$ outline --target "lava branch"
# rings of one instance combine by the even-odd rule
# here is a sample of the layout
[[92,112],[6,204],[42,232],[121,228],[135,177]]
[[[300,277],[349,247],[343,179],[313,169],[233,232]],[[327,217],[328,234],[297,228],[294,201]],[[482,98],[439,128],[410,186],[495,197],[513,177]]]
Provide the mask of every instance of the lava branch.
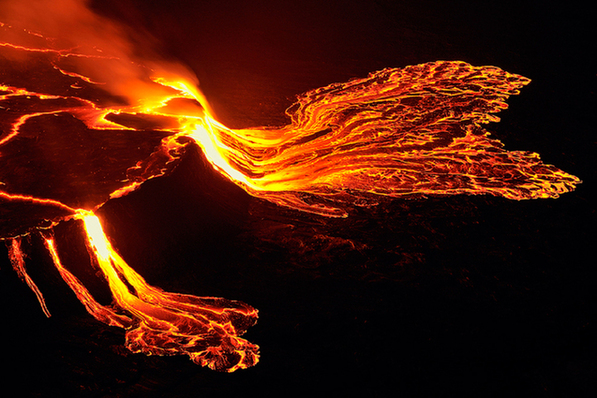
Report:
[[[44,244],[56,268],[61,276],[90,314],[100,322],[126,329],[126,346],[133,352],[160,355],[186,354],[196,363],[214,370],[230,372],[255,365],[259,359],[259,347],[240,337],[248,328],[257,322],[258,310],[242,302],[218,298],[169,293],[150,285],[124,261],[112,246],[104,232],[99,219],[92,211],[72,208],[54,200],[40,199],[23,195],[11,195],[0,191],[0,197],[6,200],[56,206],[72,213],[63,219],[74,219],[82,221],[92,262],[99,266],[112,292],[114,301],[112,305],[106,306],[99,304],[76,276],[69,271],[61,262],[56,243],[50,232],[42,233]],[[13,269],[35,294],[45,315],[51,317],[43,295],[26,271],[24,254],[21,248],[21,237],[13,237],[7,245]]]
[[196,141],[215,168],[254,196],[269,200],[280,205],[332,217],[347,216],[354,203],[365,197],[368,203],[375,203],[375,196],[401,197],[430,195],[489,194],[516,200],[557,197],[574,189],[581,179],[540,161],[539,154],[523,151],[506,151],[500,141],[491,138],[482,125],[500,120],[495,114],[507,107],[505,100],[531,81],[527,78],[509,73],[495,67],[475,67],[463,62],[438,61],[399,69],[386,69],[346,83],[337,83],[305,93],[287,111],[292,123],[279,129],[259,128],[233,131],[207,116],[184,133]]
[[98,217],[90,211],[79,210],[75,218],[82,220],[92,258],[101,269],[113,294],[114,302],[111,307],[102,306],[94,299],[77,278],[64,267],[60,260],[54,239],[45,236],[45,244],[57,269],[89,313],[99,320],[110,325],[126,328],[126,346],[133,352],[160,355],[186,354],[196,363],[214,370],[230,372],[252,366],[259,360],[259,347],[239,337],[257,321],[257,310],[241,302],[217,298],[170,293],[151,286],[122,259],[114,249],[104,233]]
[[12,238],[10,245],[7,244],[9,251],[8,255],[13,268],[17,274],[29,287],[34,293],[44,313],[48,318],[51,316],[44,299],[43,295],[37,286],[28,274],[26,270],[25,261],[25,255],[21,249],[21,237]]

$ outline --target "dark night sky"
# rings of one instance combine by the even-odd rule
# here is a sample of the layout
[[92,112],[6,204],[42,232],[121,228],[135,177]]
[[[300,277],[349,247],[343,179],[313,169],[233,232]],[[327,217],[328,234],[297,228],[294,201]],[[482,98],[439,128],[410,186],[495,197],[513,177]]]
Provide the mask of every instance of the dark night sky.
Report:
[[[382,69],[439,60],[462,60],[475,65],[495,65],[533,80],[501,115],[502,121],[487,128],[509,149],[539,152],[543,160],[581,178],[585,183],[558,199],[516,202],[494,197],[468,196],[392,202],[347,220],[325,220],[282,210],[254,200],[205,168],[198,153],[191,153],[171,176],[150,181],[132,196],[107,204],[101,214],[110,222],[109,233],[123,255],[148,281],[170,291],[239,299],[260,309],[260,320],[245,337],[261,346],[262,361],[254,368],[224,375],[195,366],[185,357],[146,357],[125,352],[122,331],[99,324],[88,315],[53,270],[41,250],[33,251],[28,266],[42,289],[53,317],[46,320],[29,289],[18,280],[6,259],[0,264],[0,293],[6,364],[11,364],[11,372],[3,371],[3,385],[18,384],[26,396],[110,396],[125,397],[293,395],[432,396],[503,396],[580,397],[596,390],[597,364],[594,262],[595,222],[595,50],[591,11],[570,5],[548,6],[541,2],[504,2],[376,1],[228,2],[127,0],[96,2],[98,11],[153,35],[162,55],[180,60],[195,71],[221,122],[233,128],[285,124],[284,111],[301,92]],[[314,235],[342,237],[364,244],[361,250],[329,245]],[[75,235],[71,224],[58,229],[56,234]]]

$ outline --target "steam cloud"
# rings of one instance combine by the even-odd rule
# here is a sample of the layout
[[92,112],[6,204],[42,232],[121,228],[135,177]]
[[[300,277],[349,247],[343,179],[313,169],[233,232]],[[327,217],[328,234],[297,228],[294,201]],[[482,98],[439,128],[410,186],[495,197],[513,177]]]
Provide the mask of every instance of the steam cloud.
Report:
[[164,97],[169,89],[161,85],[152,83],[150,79],[154,76],[183,78],[196,88],[198,82],[193,72],[188,68],[180,63],[165,59],[159,54],[157,40],[148,32],[138,27],[134,30],[124,25],[97,14],[89,8],[89,0],[34,0],[28,1],[11,0],[0,3],[0,21],[33,34],[29,38],[44,37],[33,45],[25,42],[26,47],[55,51],[62,55],[57,65],[62,69],[85,76],[97,83],[101,84],[103,89],[116,96],[126,98],[129,104],[150,103]]

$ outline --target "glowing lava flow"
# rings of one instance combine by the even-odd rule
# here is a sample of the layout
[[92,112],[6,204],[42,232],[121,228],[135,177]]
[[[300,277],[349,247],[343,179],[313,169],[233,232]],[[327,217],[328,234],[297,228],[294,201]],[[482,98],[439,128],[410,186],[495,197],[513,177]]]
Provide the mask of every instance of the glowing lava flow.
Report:
[[[376,72],[364,78],[331,85],[302,94],[287,113],[292,122],[286,127],[232,130],[217,122],[206,101],[194,84],[166,66],[153,70],[121,56],[78,47],[70,49],[52,48],[53,41],[28,31],[15,33],[8,25],[0,24],[0,31],[17,40],[0,43],[0,146],[2,152],[0,172],[1,238],[10,240],[9,253],[13,268],[35,293],[45,313],[50,315],[40,291],[26,273],[19,237],[43,230],[46,247],[58,271],[91,315],[100,321],[126,329],[126,345],[131,351],[162,355],[187,354],[196,363],[226,372],[254,365],[258,360],[258,347],[239,337],[257,321],[257,310],[244,303],[218,298],[204,298],[166,292],[150,286],[115,252],[94,212],[109,200],[126,195],[148,180],[169,173],[191,141],[199,145],[213,167],[252,195],[291,208],[332,217],[346,216],[354,206],[375,206],[377,197],[422,197],[426,195],[489,194],[514,199],[554,198],[573,189],[581,180],[541,161],[536,153],[504,150],[500,142],[491,138],[481,125],[500,120],[494,114],[507,107],[504,101],[530,81],[495,67],[475,67],[463,62],[442,61]],[[93,262],[100,267],[114,297],[112,306],[101,306],[74,275],[61,264],[56,242],[49,234],[55,224],[71,218],[82,222]]]
[[[3,166],[0,170],[0,201],[3,210],[0,237],[7,240],[10,259],[14,269],[36,295],[46,316],[50,314],[42,294],[28,274],[25,265],[26,254],[21,249],[21,237],[41,230],[48,253],[61,276],[90,314],[99,321],[126,329],[126,346],[133,352],[161,355],[187,354],[195,363],[217,370],[229,372],[255,365],[259,358],[258,347],[239,337],[257,321],[257,310],[244,303],[225,299],[169,293],[149,285],[113,249],[93,211],[110,199],[126,195],[148,179],[163,175],[172,169],[185,144],[179,141],[180,133],[202,116],[207,104],[200,105],[201,94],[179,78],[172,80],[162,76],[150,79],[143,68],[113,56],[93,54],[89,57],[107,69],[131,68],[141,77],[125,84],[122,76],[113,84],[123,91],[125,86],[140,97],[126,101],[105,90],[106,86],[96,77],[87,77],[68,64],[72,59],[85,60],[88,56],[65,49],[33,48],[5,43],[0,49],[0,142]],[[51,235],[54,224],[71,219],[80,220],[87,238],[91,261],[99,267],[112,292],[114,302],[108,306],[99,304],[77,277],[62,264],[59,254],[60,246]],[[138,123],[147,125],[149,120],[150,130],[139,128]],[[5,24],[0,29],[13,33]]]
[[35,294],[45,315],[49,318],[51,315],[46,305],[44,297],[34,282],[30,277],[26,271],[24,255],[21,249],[21,242],[20,238],[13,238],[9,247],[9,257],[14,270],[19,276],[30,288]]
[[[82,219],[90,248],[109,285],[114,297],[114,310],[98,304],[75,277],[62,266],[52,239],[46,237],[46,245],[58,270],[90,313],[102,322],[126,328],[126,345],[133,352],[161,355],[187,354],[195,363],[217,370],[230,372],[252,366],[258,361],[258,347],[238,337],[257,321],[257,310],[243,303],[219,298],[201,298],[190,295],[168,293],[147,284],[143,278],[127,265],[112,247],[104,233],[98,217],[88,211],[79,211],[76,217]],[[116,309],[126,314],[117,314]]]
[[482,125],[500,120],[493,114],[507,107],[505,100],[531,81],[523,77],[508,73],[496,67],[474,67],[463,62],[444,62],[440,61],[398,69],[387,69],[371,74],[366,78],[335,84],[305,93],[287,112],[293,123],[279,129],[252,129],[233,131],[209,119],[189,134],[202,148],[216,167],[255,196],[298,209],[328,216],[346,216],[355,205],[371,206],[376,203],[375,196],[406,197],[430,195],[489,194],[514,199],[554,198],[573,189],[581,180],[541,161],[538,154],[524,151],[506,151],[498,140],[492,139]]

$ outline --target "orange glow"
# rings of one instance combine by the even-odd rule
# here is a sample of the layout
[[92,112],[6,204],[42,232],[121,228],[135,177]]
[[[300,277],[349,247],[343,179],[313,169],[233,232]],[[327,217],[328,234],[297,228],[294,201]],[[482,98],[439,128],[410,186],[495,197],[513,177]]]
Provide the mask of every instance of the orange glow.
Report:
[[[329,217],[347,217],[356,206],[374,206],[380,196],[398,198],[464,194],[489,194],[516,200],[557,197],[579,185],[580,179],[541,161],[538,154],[524,151],[506,151],[501,142],[490,137],[483,125],[500,120],[495,114],[507,107],[505,100],[531,81],[493,66],[476,67],[460,61],[441,61],[400,68],[390,68],[344,83],[337,83],[302,94],[287,111],[291,123],[281,128],[265,127],[235,130],[220,124],[191,73],[179,65],[149,59],[144,67],[118,36],[120,30],[101,19],[106,38],[97,38],[84,25],[98,23],[77,1],[61,0],[62,9],[80,13],[75,32],[81,32],[81,42],[67,48],[51,48],[53,41],[38,33],[13,29],[0,22],[1,33],[17,41],[0,42],[0,51],[25,71],[32,56],[45,70],[43,77],[24,72],[19,80],[0,74],[0,110],[18,105],[16,110],[6,111],[9,128],[0,132],[3,161],[26,177],[38,173],[17,152],[4,149],[29,145],[36,123],[45,117],[67,115],[94,133],[139,132],[165,132],[151,154],[126,167],[105,196],[99,194],[80,206],[45,194],[31,194],[17,182],[0,180],[0,200],[4,203],[58,208],[61,215],[36,220],[24,234],[43,229],[45,246],[60,274],[90,314],[102,322],[126,329],[126,345],[131,351],[159,355],[186,354],[196,363],[220,371],[232,371],[253,366],[259,360],[259,347],[239,337],[257,321],[257,309],[238,301],[165,292],[149,284],[119,256],[104,232],[96,212],[108,200],[121,197],[139,188],[146,180],[168,174],[169,168],[183,155],[185,146],[197,144],[215,169],[254,196],[284,206]],[[51,236],[52,226],[69,218],[82,223],[92,261],[100,267],[114,298],[111,306],[100,305],[78,279],[60,261],[58,245]],[[50,316],[42,295],[26,272],[18,236],[11,232],[9,253],[15,271],[35,293],[46,316]],[[59,32],[72,26],[56,23],[49,27]],[[40,136],[48,133],[42,128],[35,132]]]

